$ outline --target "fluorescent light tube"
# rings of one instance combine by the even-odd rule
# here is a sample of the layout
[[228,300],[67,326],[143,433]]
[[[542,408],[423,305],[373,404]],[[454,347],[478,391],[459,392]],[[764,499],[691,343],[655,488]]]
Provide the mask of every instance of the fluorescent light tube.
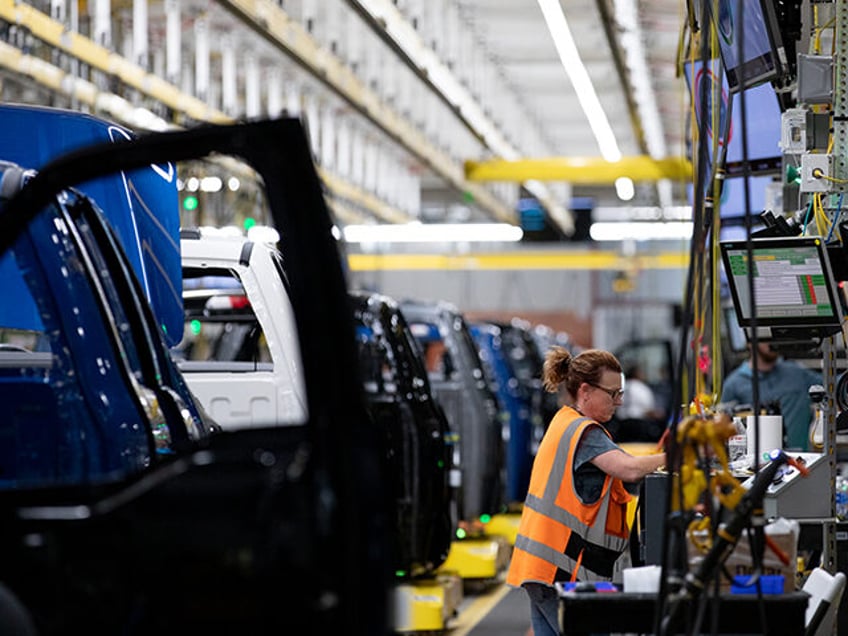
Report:
[[594,241],[654,240],[691,240],[694,225],[690,222],[597,222],[590,225],[590,236]]
[[353,243],[396,243],[403,242],[426,243],[479,242],[513,242],[520,241],[524,234],[520,227],[508,224],[471,223],[467,224],[433,224],[412,223],[408,224],[350,225],[344,226],[343,233],[345,241]]
[[538,1],[562,64],[569,78],[581,106],[599,146],[601,154],[605,160],[612,162],[618,161],[622,156],[613,131],[602,107],[588,73],[581,59],[560,4],[560,0],[538,0]]

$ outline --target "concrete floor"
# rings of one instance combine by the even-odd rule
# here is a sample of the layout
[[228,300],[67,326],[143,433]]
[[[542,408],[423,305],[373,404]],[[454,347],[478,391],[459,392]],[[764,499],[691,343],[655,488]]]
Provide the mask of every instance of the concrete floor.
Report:
[[457,618],[449,627],[447,632],[448,636],[532,636],[529,614],[529,604],[525,591],[510,588],[502,583],[476,593],[467,592]]

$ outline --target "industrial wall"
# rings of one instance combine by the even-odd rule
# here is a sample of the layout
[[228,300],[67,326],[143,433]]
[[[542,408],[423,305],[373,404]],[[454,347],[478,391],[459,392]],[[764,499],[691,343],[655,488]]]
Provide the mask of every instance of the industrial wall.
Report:
[[[456,254],[406,255],[383,255],[351,254],[349,278],[352,287],[380,292],[397,299],[410,298],[449,301],[459,307],[470,319],[519,317],[567,332],[581,345],[614,348],[625,340],[648,337],[672,337],[675,310],[682,302],[686,271],[686,255],[682,249],[671,252],[626,256],[594,249],[559,252],[542,250],[526,251],[510,255],[516,260],[508,260],[505,255]],[[559,267],[545,267],[548,262],[559,263]]]

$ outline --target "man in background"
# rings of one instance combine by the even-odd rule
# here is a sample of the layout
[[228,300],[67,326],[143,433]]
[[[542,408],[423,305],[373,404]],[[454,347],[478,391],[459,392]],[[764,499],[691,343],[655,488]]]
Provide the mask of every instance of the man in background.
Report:
[[[806,368],[796,362],[785,359],[766,342],[759,342],[756,359],[758,375],[759,401],[761,405],[772,403],[778,404],[783,420],[784,449],[806,451],[811,447],[809,433],[813,412],[808,390],[811,385],[823,383],[821,374]],[[753,353],[749,343],[749,359],[732,371],[725,380],[722,389],[721,401],[725,403],[749,404],[753,406]]]
[[645,380],[643,372],[640,366],[633,364],[625,369],[625,390],[621,405],[616,414],[621,419],[658,420],[663,417],[662,410],[657,408],[654,392]]

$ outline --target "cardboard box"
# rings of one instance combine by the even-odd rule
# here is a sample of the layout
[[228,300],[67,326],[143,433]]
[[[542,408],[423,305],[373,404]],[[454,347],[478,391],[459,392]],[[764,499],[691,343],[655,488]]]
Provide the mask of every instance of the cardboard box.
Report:
[[[796,588],[797,548],[800,525],[798,521],[781,518],[765,526],[765,532],[775,545],[787,558],[787,564],[783,562],[773,549],[767,544],[763,558],[762,575],[784,575],[784,593],[794,592]],[[725,569],[731,577],[740,575],[751,576],[754,570],[750,547],[747,535],[747,531],[743,531],[734,549],[725,562]],[[688,549],[690,572],[695,572],[704,556],[689,540]],[[720,579],[720,592],[730,592],[731,581],[722,575]]]

